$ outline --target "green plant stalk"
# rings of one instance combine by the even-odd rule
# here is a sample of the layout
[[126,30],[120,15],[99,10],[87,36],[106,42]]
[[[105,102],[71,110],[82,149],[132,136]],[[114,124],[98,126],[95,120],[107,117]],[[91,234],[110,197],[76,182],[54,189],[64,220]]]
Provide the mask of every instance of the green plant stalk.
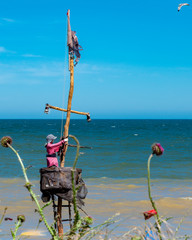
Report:
[[79,211],[78,211],[77,207],[76,198],[76,194],[77,192],[75,188],[74,177],[74,170],[71,171],[72,177],[72,183],[73,197],[73,203],[75,216],[74,223],[74,225],[76,225],[80,219]]
[[78,139],[74,136],[73,135],[69,135],[69,137],[73,138],[75,141],[77,145],[77,148],[75,160],[73,164],[73,167],[71,172],[72,176],[72,182],[73,198],[73,202],[75,217],[74,221],[74,225],[75,229],[77,225],[80,220],[80,215],[78,210],[77,207],[76,197],[77,191],[75,187],[74,176],[74,174],[77,162],[79,156],[79,152],[80,146]]
[[22,221],[19,219],[15,224],[15,231],[13,231],[15,232],[11,231],[13,239],[14,240],[16,239],[16,235],[19,228],[20,227],[22,226]]
[[77,148],[75,160],[73,164],[73,169],[75,170],[77,162],[79,155],[80,144],[78,140],[75,136],[71,135],[68,136],[72,138],[75,140],[75,141],[77,145]]
[[157,227],[158,232],[160,236],[159,235],[160,239],[162,239],[161,236],[161,230],[159,226],[161,225],[161,222],[159,216],[158,211],[156,207],[155,203],[152,198],[151,194],[151,190],[150,175],[150,163],[153,156],[153,154],[151,154],[148,159],[148,163],[147,167],[148,171],[148,192],[149,198],[153,208],[157,213],[155,217],[156,217],[157,221],[157,223],[158,223],[156,227]]
[[30,193],[32,198],[35,202],[38,208],[38,211],[44,222],[46,227],[53,238],[54,240],[58,240],[59,239],[56,235],[56,234],[53,230],[49,225],[45,217],[41,207],[37,199],[35,194],[32,190],[31,188],[32,184],[30,183],[26,173],[26,170],[20,157],[17,151],[8,143],[7,142],[8,147],[16,154],[19,161],[21,165],[24,176],[26,182],[25,186],[28,190]]

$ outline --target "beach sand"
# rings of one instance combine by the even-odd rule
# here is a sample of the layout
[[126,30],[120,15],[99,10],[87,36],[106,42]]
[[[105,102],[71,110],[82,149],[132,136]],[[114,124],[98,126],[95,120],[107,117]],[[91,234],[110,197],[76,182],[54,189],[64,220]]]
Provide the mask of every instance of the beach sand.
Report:
[[[118,212],[120,215],[114,219],[119,219],[118,226],[114,231],[115,236],[119,236],[132,229],[136,226],[139,227],[144,226],[145,221],[142,213],[152,209],[148,196],[146,179],[137,179],[117,180],[106,178],[100,178],[98,179],[85,179],[89,192],[85,201],[85,207],[83,208],[88,214],[94,218],[94,226],[100,224]],[[31,237],[30,239],[49,239],[49,236],[43,223],[41,223],[36,232],[35,230],[38,224],[39,217],[38,213],[35,213],[36,205],[31,199],[28,192],[24,186],[24,180],[16,178],[14,179],[10,179],[0,178],[0,190],[1,196],[0,213],[2,214],[5,207],[8,207],[5,217],[13,218],[13,221],[3,221],[0,227],[0,239],[11,239],[10,233],[10,229],[14,229],[14,223],[18,215],[22,214],[26,216],[26,221],[18,231],[18,235],[22,233],[24,238],[30,231]],[[167,217],[174,217],[170,220],[170,224],[174,231],[180,222],[183,221],[179,230],[179,235],[191,234],[192,216],[192,182],[185,180],[167,180],[156,180],[152,181],[152,195],[156,203],[160,216]],[[44,210],[49,223],[53,223],[52,212],[52,207],[50,206]],[[34,192],[38,194],[40,199],[41,194],[39,190],[39,181],[32,181]],[[68,231],[68,225],[65,224],[64,231]],[[64,213],[64,218],[67,217],[67,209]],[[153,219],[148,220],[153,223]],[[83,217],[86,214],[81,213]]]

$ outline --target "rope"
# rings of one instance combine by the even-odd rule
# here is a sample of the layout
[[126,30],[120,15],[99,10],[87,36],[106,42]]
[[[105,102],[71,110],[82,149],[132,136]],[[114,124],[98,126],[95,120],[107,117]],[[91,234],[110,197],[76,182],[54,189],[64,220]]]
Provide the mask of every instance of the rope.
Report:
[[[65,88],[67,76],[67,67],[68,69],[67,62],[68,53],[67,38],[67,20],[66,23],[66,32],[65,37],[66,35],[65,42],[65,47],[66,45],[65,50],[64,65],[64,80],[63,95],[62,104],[62,108],[64,108],[65,98]],[[61,132],[60,136],[61,135],[60,137],[64,136],[63,135],[63,129],[64,131],[63,127],[64,127],[63,125],[64,113],[62,110],[61,125]]]
[[87,211],[83,210],[80,206],[76,206],[83,212],[84,212],[85,215],[90,216],[85,212]]

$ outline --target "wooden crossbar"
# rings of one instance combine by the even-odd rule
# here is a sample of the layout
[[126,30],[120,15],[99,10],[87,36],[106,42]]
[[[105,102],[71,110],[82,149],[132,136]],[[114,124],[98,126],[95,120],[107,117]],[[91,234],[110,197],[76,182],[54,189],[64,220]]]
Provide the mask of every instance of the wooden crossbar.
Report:
[[69,110],[57,107],[47,104],[46,103],[45,110],[44,112],[47,113],[49,112],[49,109],[60,110],[58,111],[69,112],[70,111],[71,113],[80,114],[78,115],[83,115],[87,116],[87,121],[91,121],[90,114],[87,112],[82,112],[73,110]]
[[65,112],[70,111],[72,113],[78,114],[81,115],[88,115],[90,114],[86,112],[82,112],[73,110],[69,110],[57,107],[49,105],[50,104],[46,104],[46,107],[49,108],[56,110],[57,110]]

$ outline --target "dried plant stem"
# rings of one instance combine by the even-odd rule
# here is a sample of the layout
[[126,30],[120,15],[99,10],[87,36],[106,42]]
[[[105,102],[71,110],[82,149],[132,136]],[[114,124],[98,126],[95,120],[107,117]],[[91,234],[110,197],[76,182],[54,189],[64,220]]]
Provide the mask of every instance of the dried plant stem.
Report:
[[0,220],[0,226],[5,216],[7,209],[7,207],[5,207],[3,214]]
[[56,235],[56,233],[53,228],[50,227],[45,217],[42,209],[39,203],[35,194],[32,190],[32,188],[31,190],[32,184],[30,183],[26,173],[26,170],[22,161],[17,151],[8,143],[7,142],[7,146],[16,154],[19,161],[21,165],[24,176],[26,182],[25,186],[28,190],[32,198],[35,202],[38,208],[38,211],[44,222],[47,229],[51,235],[54,240],[58,240],[59,239]]
[[150,163],[153,156],[153,154],[151,154],[148,159],[148,163],[147,167],[148,171],[148,195],[153,208],[157,213],[155,217],[157,219],[157,223],[156,226],[159,234],[160,240],[162,239],[161,235],[161,231],[160,227],[161,223],[159,216],[158,211],[156,207],[155,203],[152,198],[151,193],[151,189],[150,174]]
[[[103,228],[108,227],[110,225],[115,223],[119,221],[120,220],[114,220],[115,217],[119,216],[119,213],[118,213],[114,215],[107,220],[103,223],[95,227],[90,228],[89,232],[88,230],[86,234],[85,233],[85,237],[86,237],[85,240],[95,239],[94,238],[95,236],[103,230]],[[87,235],[88,235],[87,238],[86,235]]]

